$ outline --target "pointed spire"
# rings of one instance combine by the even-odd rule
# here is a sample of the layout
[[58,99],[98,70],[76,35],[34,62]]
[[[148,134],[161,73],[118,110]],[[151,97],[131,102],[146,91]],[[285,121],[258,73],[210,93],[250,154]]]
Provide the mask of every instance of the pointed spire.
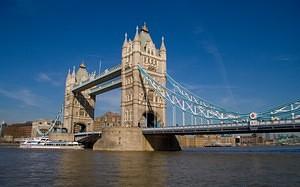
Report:
[[126,31],[125,36],[123,44],[123,47],[125,47],[128,41],[127,38],[127,33]]
[[141,30],[148,33],[149,31],[147,27],[146,22],[144,22],[144,24]]
[[166,48],[164,42],[164,37],[162,35],[162,41],[160,49],[160,51],[166,51]]
[[69,81],[71,77],[70,68],[69,68],[66,80],[66,82],[70,82]]
[[72,76],[75,76],[75,66],[73,66]]
[[139,39],[139,37],[138,26],[136,28],[136,33],[134,39],[134,41],[138,41]]
[[84,61],[83,59],[79,67],[82,68],[86,68]]

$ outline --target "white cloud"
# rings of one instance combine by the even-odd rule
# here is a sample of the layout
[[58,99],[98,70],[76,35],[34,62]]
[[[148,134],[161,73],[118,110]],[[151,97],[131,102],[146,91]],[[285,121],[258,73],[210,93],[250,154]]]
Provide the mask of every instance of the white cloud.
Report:
[[39,82],[44,82],[49,83],[54,86],[58,86],[62,85],[63,81],[61,80],[56,79],[58,78],[54,78],[54,75],[45,73],[44,72],[40,72],[42,73],[39,73],[36,79]]
[[210,84],[212,85],[195,84],[184,84],[186,83],[183,84],[185,88],[193,92],[204,91],[209,89],[210,90],[221,90],[234,89],[237,87],[226,85],[214,85]]
[[193,30],[193,33],[196,35],[203,34],[205,31],[203,27],[199,25],[200,26],[196,26]]
[[40,101],[43,99],[41,97],[35,94],[31,91],[27,89],[15,90],[9,90],[1,89],[0,87],[0,94],[8,98],[10,98],[19,101],[21,101],[23,105],[24,104],[28,106],[32,106],[37,107],[41,105]]
[[285,55],[281,55],[274,57],[273,61],[274,60],[275,61],[282,62],[291,63],[299,61],[299,57],[298,57],[294,55],[291,55],[287,54]]

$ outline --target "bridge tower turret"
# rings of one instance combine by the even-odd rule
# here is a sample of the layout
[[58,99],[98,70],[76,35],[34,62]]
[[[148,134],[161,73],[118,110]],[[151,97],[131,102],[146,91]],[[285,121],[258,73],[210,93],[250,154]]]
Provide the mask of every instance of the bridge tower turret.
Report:
[[166,75],[166,62],[167,58],[166,49],[164,42],[164,37],[162,37],[161,46],[159,52],[160,56],[162,60],[162,70]]
[[136,28],[136,32],[133,41],[127,41],[127,37],[126,35],[122,50],[122,73],[121,71],[122,86],[121,109],[122,117],[121,121],[123,126],[134,127],[145,127],[164,126],[165,124],[166,103],[154,90],[147,85],[145,85],[140,75],[138,68],[139,65],[146,69],[151,76],[155,78],[155,80],[165,85],[166,80],[166,49],[163,39],[160,50],[157,48],[152,40],[147,26],[144,24],[140,29]]
[[74,94],[72,90],[74,86],[89,79],[89,75],[86,69],[86,67],[83,62],[75,74],[75,66],[71,74],[69,70],[66,80],[65,88],[64,105],[64,128],[66,128],[69,133],[81,132],[86,131],[92,131],[93,129],[94,114],[95,100],[95,96],[89,96],[89,90],[87,90]]

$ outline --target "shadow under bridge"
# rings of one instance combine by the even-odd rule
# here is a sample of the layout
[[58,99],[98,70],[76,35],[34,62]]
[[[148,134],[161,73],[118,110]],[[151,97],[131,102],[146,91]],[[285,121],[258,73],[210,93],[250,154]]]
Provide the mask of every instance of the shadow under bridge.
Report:
[[102,132],[100,131],[98,132],[82,132],[74,134],[74,137],[75,141],[76,141],[84,145],[86,149],[87,148],[92,148],[94,144],[97,140],[101,138],[101,136]]

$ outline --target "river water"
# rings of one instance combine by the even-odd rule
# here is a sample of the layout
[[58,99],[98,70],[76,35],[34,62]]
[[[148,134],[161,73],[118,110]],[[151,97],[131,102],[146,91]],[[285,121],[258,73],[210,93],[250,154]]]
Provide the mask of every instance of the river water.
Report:
[[0,186],[114,186],[224,186],[300,186],[300,147],[249,147],[215,148],[190,149],[179,152],[103,152],[88,150],[36,150],[0,147]]

